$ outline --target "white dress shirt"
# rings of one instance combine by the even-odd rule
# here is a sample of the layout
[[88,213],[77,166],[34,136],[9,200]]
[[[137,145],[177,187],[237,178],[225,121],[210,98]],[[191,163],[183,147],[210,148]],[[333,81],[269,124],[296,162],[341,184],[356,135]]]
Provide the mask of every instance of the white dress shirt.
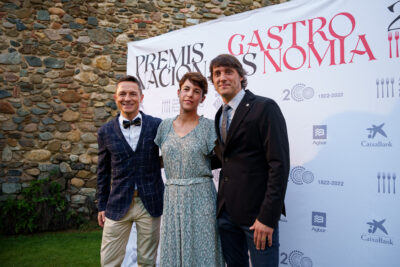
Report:
[[[135,151],[137,146],[141,131],[142,125],[138,126],[131,125],[131,126],[125,129],[123,126],[123,121],[126,120],[130,121],[126,118],[121,114],[120,113],[119,120],[119,125],[122,132],[125,138],[125,139],[132,149],[134,151]],[[137,118],[140,118],[142,121],[142,117],[140,111],[138,114],[133,120]]]
[[[245,92],[242,88],[231,101],[227,103],[230,107],[230,109],[226,112],[228,113],[227,122],[228,127],[230,127],[231,123],[231,122],[236,111],[245,94]],[[220,132],[221,134],[222,120],[222,115],[220,116],[219,125]],[[229,128],[226,130],[228,130]]]

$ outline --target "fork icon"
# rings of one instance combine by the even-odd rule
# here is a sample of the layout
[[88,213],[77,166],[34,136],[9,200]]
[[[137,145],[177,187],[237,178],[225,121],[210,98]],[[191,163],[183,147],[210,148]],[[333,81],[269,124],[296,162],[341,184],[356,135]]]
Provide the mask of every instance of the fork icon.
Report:
[[377,175],[378,183],[378,193],[380,193],[380,183],[381,175],[379,171]]
[[388,37],[389,45],[389,49],[390,53],[389,51],[389,57],[392,58],[392,57],[391,42],[393,38],[392,36],[392,32],[388,32]]
[[387,92],[387,97],[389,97],[389,78],[386,78]]
[[393,88],[394,82],[394,76],[393,78],[392,76],[390,81],[392,86],[392,97],[394,97],[394,86]]
[[395,33],[396,47],[396,57],[399,57],[399,50],[398,43],[399,37],[399,33],[397,30]]

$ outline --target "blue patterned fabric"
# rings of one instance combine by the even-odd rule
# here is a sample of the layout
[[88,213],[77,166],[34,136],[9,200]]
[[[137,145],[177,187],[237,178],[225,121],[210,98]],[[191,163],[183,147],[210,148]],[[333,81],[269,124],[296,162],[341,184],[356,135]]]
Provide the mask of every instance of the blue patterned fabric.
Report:
[[163,199],[164,185],[161,176],[158,146],[154,142],[158,127],[162,120],[142,113],[142,128],[135,152],[126,141],[121,131],[118,121],[118,116],[101,127],[98,132],[98,143],[99,147],[98,158],[97,186],[98,196],[98,207],[99,211],[105,211],[106,217],[115,220],[119,220],[126,214],[133,199],[134,189],[136,185],[141,199],[147,211],[154,217],[161,216],[163,207]]
[[218,233],[216,217],[216,190],[212,178],[210,155],[215,145],[216,136],[213,121],[200,116],[198,125],[189,133],[183,137],[178,136],[172,127],[173,119],[164,120],[159,127],[155,143],[161,147],[167,181],[164,199],[163,221],[161,231],[161,243],[160,266],[164,267],[177,266],[203,266],[207,267],[218,266],[224,266],[220,240]]

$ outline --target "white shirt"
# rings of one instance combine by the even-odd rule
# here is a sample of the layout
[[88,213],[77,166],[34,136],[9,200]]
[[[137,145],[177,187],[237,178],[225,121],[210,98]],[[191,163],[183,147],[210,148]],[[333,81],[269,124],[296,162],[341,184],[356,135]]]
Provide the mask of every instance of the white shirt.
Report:
[[[230,102],[226,103],[230,106],[230,108],[227,112],[228,114],[227,123],[230,129],[231,122],[236,111],[245,94],[245,90],[241,89]],[[221,134],[222,120],[222,114],[220,117],[219,124],[220,132]]]
[[[119,120],[119,125],[122,132],[125,138],[125,139],[132,149],[134,151],[136,150],[137,144],[140,136],[142,125],[138,126],[131,125],[131,126],[125,129],[123,126],[123,121],[126,120],[130,121],[126,118],[121,114],[120,113]],[[140,111],[138,114],[133,120],[137,118],[140,118],[142,121],[142,117]]]

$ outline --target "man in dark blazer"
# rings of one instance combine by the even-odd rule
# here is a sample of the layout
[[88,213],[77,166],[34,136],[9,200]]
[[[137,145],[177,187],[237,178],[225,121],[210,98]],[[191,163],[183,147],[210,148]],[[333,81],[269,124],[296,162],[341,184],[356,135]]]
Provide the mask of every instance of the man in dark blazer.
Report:
[[240,62],[232,55],[222,54],[213,59],[210,64],[210,78],[224,103],[215,116],[215,123],[217,138],[215,151],[222,165],[220,176],[218,195],[218,222],[224,256],[228,267],[238,266],[249,266],[248,251],[250,251],[250,256],[253,267],[264,266],[278,267],[279,263],[279,248],[278,223],[281,213],[285,214],[284,201],[290,165],[289,158],[289,147],[285,120],[277,104],[271,99],[255,95],[248,90],[244,90],[247,84],[246,74]]
[[126,247],[133,222],[136,222],[137,236],[137,258],[138,266],[155,266],[156,257],[159,240],[160,218],[162,213],[164,185],[161,176],[159,150],[154,141],[161,119],[152,117],[138,111],[143,98],[140,82],[134,77],[128,75],[118,82],[114,97],[120,112],[118,116],[101,127],[98,132],[98,176],[97,180],[98,198],[98,223],[103,229],[101,252],[101,266],[120,266],[124,259]]

